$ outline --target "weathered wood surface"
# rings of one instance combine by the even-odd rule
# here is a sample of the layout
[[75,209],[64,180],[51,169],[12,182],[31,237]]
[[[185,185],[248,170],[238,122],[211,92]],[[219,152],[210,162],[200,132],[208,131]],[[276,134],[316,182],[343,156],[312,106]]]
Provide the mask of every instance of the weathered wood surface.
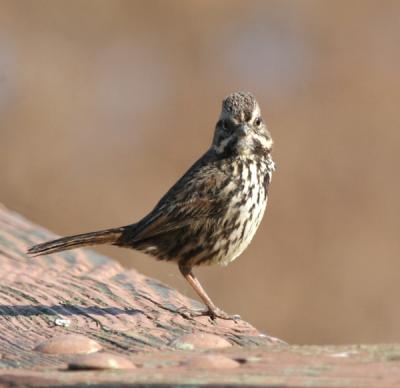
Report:
[[[79,250],[30,259],[25,253],[28,246],[56,236],[0,206],[0,385],[15,384],[45,386],[56,386],[80,384],[102,384],[106,386],[122,384],[211,384],[354,386],[400,386],[400,346],[306,347],[287,346],[274,338],[262,335],[248,323],[218,320],[214,322],[206,317],[190,318],[181,313],[182,308],[199,309],[203,306],[161,283],[131,270],[124,269],[116,262],[89,250]],[[77,354],[94,352],[85,358]],[[94,367],[107,369],[93,371]]]

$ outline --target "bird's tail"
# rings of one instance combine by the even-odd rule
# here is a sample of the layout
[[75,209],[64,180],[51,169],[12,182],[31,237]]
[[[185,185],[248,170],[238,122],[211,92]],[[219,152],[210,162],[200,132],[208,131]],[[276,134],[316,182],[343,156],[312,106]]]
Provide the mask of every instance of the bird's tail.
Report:
[[72,249],[85,246],[108,244],[116,243],[126,228],[124,227],[120,227],[118,228],[108,229],[99,231],[64,237],[51,241],[39,244],[28,249],[27,253],[33,256],[45,255],[53,253]]

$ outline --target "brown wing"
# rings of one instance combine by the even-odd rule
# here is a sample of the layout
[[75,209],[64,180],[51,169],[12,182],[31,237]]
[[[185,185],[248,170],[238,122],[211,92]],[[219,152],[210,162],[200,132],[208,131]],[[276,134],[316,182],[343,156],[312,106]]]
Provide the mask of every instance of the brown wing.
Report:
[[179,249],[188,244],[195,244],[196,240],[200,238],[200,234],[208,236],[213,234],[217,219],[222,217],[228,207],[229,203],[225,194],[229,191],[227,187],[232,180],[232,176],[221,168],[210,153],[206,153],[199,161],[195,163],[179,181],[169,190],[150,213],[136,224],[128,226],[116,245],[128,246],[148,253],[161,259],[171,259],[179,257]]
[[133,237],[133,241],[146,240],[156,236],[192,225],[195,223],[208,218],[215,218],[222,210],[222,208],[218,202],[218,201],[207,198],[191,198],[189,201],[175,204],[174,209],[168,209],[169,211],[164,213],[160,211],[156,212],[155,214],[151,213],[152,217],[149,217],[139,232]]

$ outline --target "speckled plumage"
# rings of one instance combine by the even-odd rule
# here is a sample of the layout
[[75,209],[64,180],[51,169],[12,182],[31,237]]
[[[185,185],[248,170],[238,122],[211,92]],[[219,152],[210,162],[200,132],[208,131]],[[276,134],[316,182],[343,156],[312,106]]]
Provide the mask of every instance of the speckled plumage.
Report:
[[226,265],[240,255],[252,239],[262,219],[267,202],[269,186],[274,165],[270,155],[272,139],[262,119],[259,107],[255,99],[250,93],[237,92],[231,94],[223,101],[221,115],[216,127],[211,147],[178,181],[161,199],[152,211],[137,223],[123,227],[64,238],[32,247],[29,254],[44,254],[86,245],[105,243],[131,248],[147,253],[159,259],[177,262],[182,273],[207,305],[210,313],[213,317],[229,317],[213,304],[192,273],[192,267],[199,265],[219,264]]
[[212,263],[227,264],[239,255],[248,244],[260,222],[266,205],[268,187],[274,164],[269,157],[243,158],[235,157],[219,158],[215,151],[209,150],[160,201],[151,213],[135,225],[129,226],[115,245],[127,246],[150,254],[162,260],[173,260],[193,266]]

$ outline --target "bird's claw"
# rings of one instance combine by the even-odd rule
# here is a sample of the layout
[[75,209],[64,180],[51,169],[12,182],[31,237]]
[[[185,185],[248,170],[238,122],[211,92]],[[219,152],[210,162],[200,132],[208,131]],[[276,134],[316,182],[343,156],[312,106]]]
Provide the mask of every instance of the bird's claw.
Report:
[[216,318],[220,318],[220,319],[237,321],[241,319],[240,315],[236,314],[232,315],[230,315],[226,313],[222,310],[218,308],[216,308],[212,310],[208,310],[208,312],[207,312],[211,319],[215,320]]
[[201,310],[191,310],[185,307],[182,307],[175,311],[181,315],[185,318],[188,319],[192,319],[196,317],[204,316],[208,316],[214,321],[218,318],[220,319],[237,321],[241,319],[240,315],[236,314],[234,315],[230,315],[226,313],[222,310],[218,308]]
[[207,311],[209,310],[191,310],[185,307],[182,307],[178,309],[177,308],[176,312],[186,319],[190,319],[201,316],[207,315]]

